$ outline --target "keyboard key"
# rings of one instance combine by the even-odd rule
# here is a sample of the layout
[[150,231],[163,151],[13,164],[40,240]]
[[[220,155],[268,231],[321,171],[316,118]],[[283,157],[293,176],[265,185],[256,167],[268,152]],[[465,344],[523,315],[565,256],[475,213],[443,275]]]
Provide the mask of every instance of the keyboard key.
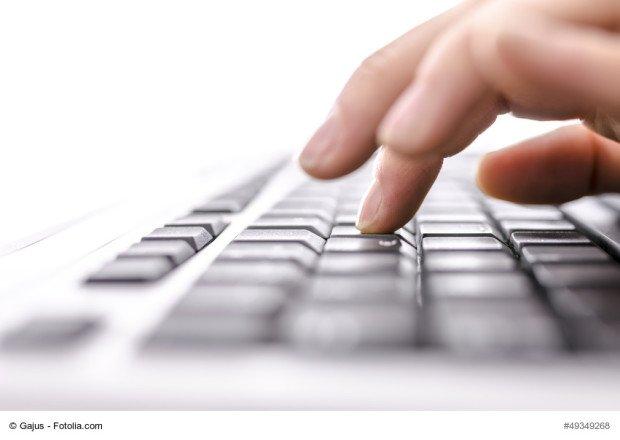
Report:
[[493,272],[514,271],[517,267],[516,260],[506,252],[498,251],[433,251],[425,254],[422,267],[425,271],[432,272]]
[[529,278],[522,272],[469,273],[454,273],[428,272],[424,275],[422,280],[425,294],[430,298],[497,298],[501,299],[516,298],[529,298],[536,294],[535,288]]
[[246,229],[236,237],[235,242],[294,242],[303,244],[317,253],[321,253],[325,244],[325,240],[312,232],[304,230],[270,229]]
[[498,220],[537,220],[541,221],[550,220],[562,220],[563,216],[561,212],[556,207],[550,206],[527,206],[511,204],[506,204],[506,202],[500,202],[500,205],[491,204],[490,209],[493,216]]
[[613,322],[620,322],[620,295],[617,289],[575,288],[568,288],[551,291],[548,296],[554,307],[562,316],[570,318],[593,318]]
[[121,258],[152,257],[165,257],[175,266],[179,265],[195,254],[195,252],[187,242],[180,240],[161,240],[159,241],[144,241],[133,244],[130,248],[123,252],[117,257]]
[[387,234],[379,236],[341,237],[330,238],[325,246],[325,252],[389,252],[398,253],[402,245],[398,236],[391,234]]
[[550,220],[544,221],[522,220],[505,220],[500,222],[501,230],[509,237],[514,231],[570,231],[575,230],[575,226],[570,222],[563,220]]
[[305,269],[309,269],[313,267],[318,257],[315,252],[302,244],[290,242],[272,243],[263,242],[257,243],[231,242],[220,254],[216,261],[292,261],[299,265]]
[[566,343],[556,322],[535,302],[524,300],[489,301],[485,299],[475,300],[453,300],[449,299],[432,303],[428,310],[430,321],[425,338],[430,345],[439,347],[468,356],[493,354],[514,355],[543,354],[563,349]]
[[313,302],[338,303],[366,303],[407,302],[413,301],[415,297],[416,287],[410,278],[401,278],[390,275],[378,275],[361,277],[343,276],[319,276],[314,278],[302,296],[304,301]]
[[290,310],[284,317],[282,326],[285,339],[299,349],[322,352],[347,352],[359,349],[376,349],[383,350],[398,347],[412,346],[415,342],[416,330],[416,314],[414,306],[405,307],[401,304],[342,304],[338,305],[313,303],[303,304]]
[[248,202],[247,197],[243,197],[240,199],[231,198],[223,199],[218,199],[207,201],[197,206],[192,210],[196,213],[238,213],[244,209]]
[[355,225],[357,221],[357,215],[355,214],[338,214],[335,219],[335,223],[336,225],[345,226],[355,226]]
[[[383,238],[387,236],[391,236],[392,234],[364,234],[358,229],[354,226],[335,226],[332,230],[331,237],[362,237]],[[393,234],[403,240],[412,246],[416,246],[415,235],[411,233],[403,228],[398,230]]]
[[328,210],[305,208],[292,209],[284,208],[272,208],[263,215],[262,218],[285,217],[317,217],[331,224],[334,219],[334,213],[332,210]]
[[599,262],[610,261],[610,256],[597,247],[589,245],[565,245],[555,246],[551,245],[539,246],[533,246],[527,245],[522,248],[522,257],[528,264],[547,263],[568,263],[591,262]]
[[268,286],[264,285],[258,286],[250,284],[241,285],[198,284],[191,289],[173,311],[172,316],[177,317],[201,316],[205,318],[214,319],[217,315],[238,316],[255,316],[265,318],[272,318],[281,310],[285,303],[287,294],[286,290],[277,286]]
[[565,245],[586,244],[590,244],[590,240],[579,233],[574,231],[555,232],[545,231],[541,231],[539,232],[515,232],[511,235],[510,240],[514,247],[519,250],[526,245]]
[[165,257],[139,257],[134,258],[124,258],[112,261],[106,264],[97,272],[93,274],[88,278],[87,282],[150,282],[158,280],[172,270],[173,266],[169,259]]
[[178,226],[157,228],[141,240],[147,241],[172,240],[176,239],[185,241],[196,251],[200,250],[213,240],[213,236],[202,227]]
[[255,221],[248,229],[304,229],[314,233],[325,239],[329,237],[332,227],[330,223],[316,217],[264,217]]
[[315,198],[287,198],[275,204],[273,208],[280,209],[314,209],[329,212],[335,212],[337,204],[336,199],[321,197]]
[[417,222],[426,222],[424,223],[433,222],[449,223],[478,222],[484,222],[488,220],[486,216],[481,211],[476,213],[436,213],[430,214],[424,213],[420,213],[416,215]]
[[505,250],[506,248],[503,243],[493,237],[481,236],[466,236],[462,237],[429,237],[423,238],[422,243],[424,251],[433,251],[440,250],[444,251],[449,250]]
[[297,263],[290,261],[228,261],[216,260],[200,278],[196,283],[200,285],[207,284],[248,285],[264,285],[293,286],[300,283],[305,278],[305,271]]
[[583,263],[563,264],[540,264],[532,266],[534,273],[538,281],[544,286],[550,288],[570,287],[599,288],[613,288],[617,289],[620,284],[620,265],[613,263]]
[[351,274],[349,275],[382,274],[391,273],[389,274],[410,273],[414,271],[414,264],[413,259],[403,258],[399,255],[395,253],[325,253],[320,257],[317,267],[317,273],[325,275],[333,274],[338,275]]
[[620,258],[620,214],[609,206],[598,202],[596,198],[590,197],[583,198],[563,205],[563,209],[569,217],[585,231],[593,241],[598,244],[616,258]]
[[477,222],[479,223],[451,223],[429,222],[419,222],[419,232],[423,237],[430,236],[474,236],[487,235],[492,236],[496,235],[494,229],[487,223]]
[[15,349],[47,349],[54,350],[64,346],[71,345],[79,341],[92,334],[100,324],[99,319],[92,317],[70,316],[41,316],[32,319],[7,334],[1,343],[4,348]]
[[185,226],[202,227],[214,237],[218,236],[227,226],[228,224],[222,220],[222,216],[210,214],[190,214],[192,215],[185,216],[165,225],[166,226]]

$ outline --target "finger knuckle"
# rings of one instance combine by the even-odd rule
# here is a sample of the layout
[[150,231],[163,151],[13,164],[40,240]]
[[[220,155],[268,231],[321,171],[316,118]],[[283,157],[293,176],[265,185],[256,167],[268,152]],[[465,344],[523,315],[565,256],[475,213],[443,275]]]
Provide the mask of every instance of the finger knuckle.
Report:
[[398,58],[397,52],[390,44],[376,51],[372,54],[364,59],[354,73],[354,77],[359,80],[370,81],[380,80],[385,78],[389,74],[390,68]]

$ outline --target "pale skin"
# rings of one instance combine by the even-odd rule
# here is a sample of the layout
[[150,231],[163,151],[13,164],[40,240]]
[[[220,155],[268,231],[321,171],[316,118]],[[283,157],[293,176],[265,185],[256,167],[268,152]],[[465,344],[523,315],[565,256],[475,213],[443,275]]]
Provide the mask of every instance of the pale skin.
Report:
[[389,232],[403,225],[415,213],[441,168],[442,160],[463,150],[502,113],[510,112],[520,117],[549,120],[581,119],[582,123],[561,128],[550,133],[486,155],[480,163],[477,180],[480,189],[491,196],[520,203],[561,203],[587,195],[608,192],[620,192],[620,0],[470,0],[410,31],[367,58],[353,74],[336,101],[328,119],[316,132],[300,156],[300,164],[310,175],[323,179],[337,178],[359,168],[382,145],[374,180],[361,207],[357,225],[363,232]]

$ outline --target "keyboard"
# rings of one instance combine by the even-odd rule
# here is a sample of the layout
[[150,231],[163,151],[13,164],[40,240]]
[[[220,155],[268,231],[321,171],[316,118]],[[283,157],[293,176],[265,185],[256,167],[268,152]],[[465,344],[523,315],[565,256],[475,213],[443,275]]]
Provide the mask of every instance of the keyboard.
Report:
[[[358,208],[372,174],[368,166],[344,178],[328,182],[311,180],[286,188],[286,195],[249,221],[207,267],[143,341],[144,353],[275,347],[318,354],[331,355],[364,351],[441,351],[454,354],[536,356],[559,352],[612,351],[620,349],[620,195],[591,196],[561,206],[541,205],[519,205],[488,198],[476,189],[468,172],[477,157],[464,155],[446,161],[444,169],[414,218],[392,234],[362,234],[354,227]],[[120,290],[130,286],[155,285],[172,276],[201,252],[217,243],[220,236],[252,203],[281,167],[272,167],[221,194],[192,207],[186,215],[166,221],[84,278],[84,285]],[[99,317],[74,316],[63,319],[36,316],[3,337],[3,347],[46,349],[70,345],[101,330]]]

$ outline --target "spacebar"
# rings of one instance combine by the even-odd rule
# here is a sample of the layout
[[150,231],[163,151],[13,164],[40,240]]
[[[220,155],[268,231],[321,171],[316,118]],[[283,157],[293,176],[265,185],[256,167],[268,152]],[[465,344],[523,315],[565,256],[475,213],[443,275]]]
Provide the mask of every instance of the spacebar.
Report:
[[594,197],[586,197],[576,201],[567,203],[562,206],[562,211],[594,241],[615,258],[620,259],[620,214],[609,207],[601,203]]

